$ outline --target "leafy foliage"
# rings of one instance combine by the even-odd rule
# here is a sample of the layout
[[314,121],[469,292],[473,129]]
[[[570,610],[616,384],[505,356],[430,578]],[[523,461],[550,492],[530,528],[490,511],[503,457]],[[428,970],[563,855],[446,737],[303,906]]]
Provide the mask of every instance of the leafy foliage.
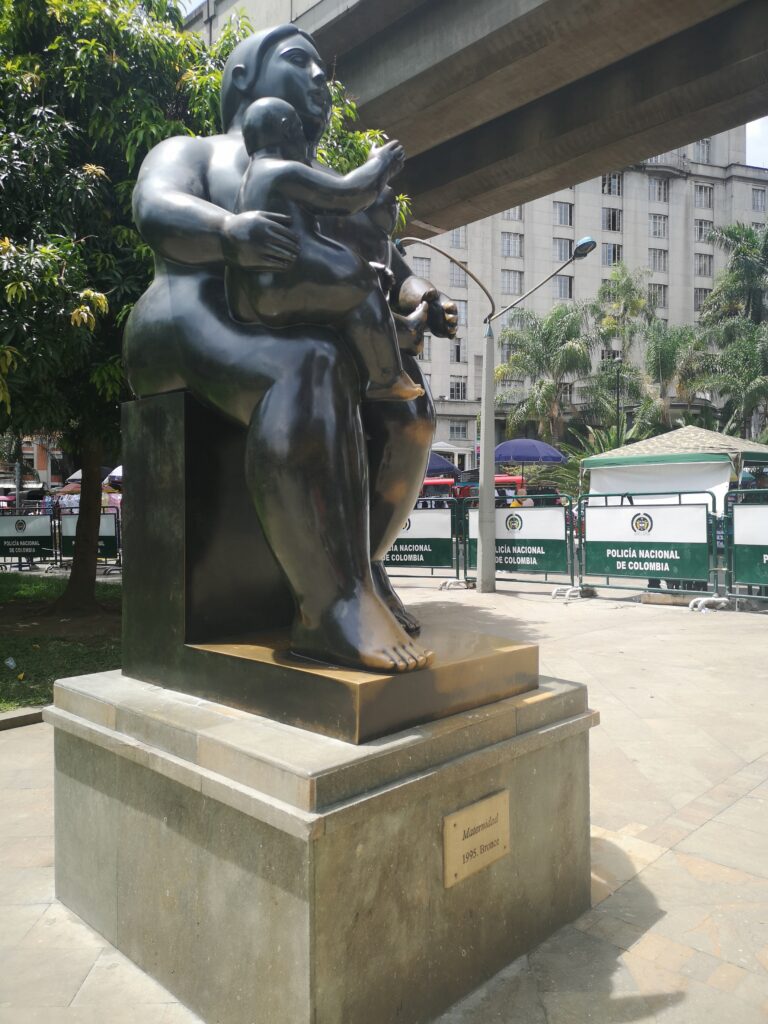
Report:
[[768,307],[765,302],[768,291],[768,227],[758,228],[742,223],[716,228],[710,232],[710,239],[727,253],[728,259],[725,271],[719,278],[712,292],[705,301],[701,319],[703,324],[712,326],[732,317],[745,318],[758,325],[768,318]]
[[501,333],[499,342],[507,351],[507,361],[496,369],[497,382],[503,383],[512,379],[528,380],[532,384],[524,398],[516,402],[508,417],[508,429],[514,433],[531,420],[537,421],[542,436],[554,441],[562,435],[564,424],[562,385],[571,376],[586,376],[591,369],[595,336],[589,333],[586,308],[580,305],[560,304],[543,317],[525,309],[518,313],[518,327],[506,327]]

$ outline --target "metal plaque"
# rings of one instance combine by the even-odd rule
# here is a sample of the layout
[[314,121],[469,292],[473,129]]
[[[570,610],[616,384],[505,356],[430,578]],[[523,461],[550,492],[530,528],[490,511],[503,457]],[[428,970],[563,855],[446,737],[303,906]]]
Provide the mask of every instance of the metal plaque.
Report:
[[509,850],[509,790],[504,790],[445,817],[443,823],[444,869],[444,887],[449,888],[508,854]]

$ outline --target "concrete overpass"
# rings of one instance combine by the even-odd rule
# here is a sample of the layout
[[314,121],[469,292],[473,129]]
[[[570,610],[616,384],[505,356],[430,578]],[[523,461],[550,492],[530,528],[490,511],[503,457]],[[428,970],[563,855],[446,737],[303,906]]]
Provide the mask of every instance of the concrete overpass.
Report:
[[[768,114],[768,0],[342,0],[245,0],[257,28],[291,19],[315,36],[320,50],[358,101],[362,124],[381,127],[404,143],[410,160],[396,185],[414,198],[416,233],[427,235],[476,220],[497,211]],[[215,31],[217,23],[244,0],[205,0],[192,14],[191,27]]]

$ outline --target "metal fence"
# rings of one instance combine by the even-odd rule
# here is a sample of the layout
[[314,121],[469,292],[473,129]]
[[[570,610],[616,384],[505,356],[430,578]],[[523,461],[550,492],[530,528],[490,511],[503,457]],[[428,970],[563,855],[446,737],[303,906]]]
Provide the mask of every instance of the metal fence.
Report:
[[[47,570],[67,568],[74,554],[76,532],[79,513],[77,509],[59,509],[45,510],[43,506],[31,507],[27,502],[20,511],[4,509],[0,511],[0,571],[39,569],[43,567]],[[112,507],[102,509],[99,526],[98,559],[105,574],[120,571],[122,560],[122,548],[119,509]]]

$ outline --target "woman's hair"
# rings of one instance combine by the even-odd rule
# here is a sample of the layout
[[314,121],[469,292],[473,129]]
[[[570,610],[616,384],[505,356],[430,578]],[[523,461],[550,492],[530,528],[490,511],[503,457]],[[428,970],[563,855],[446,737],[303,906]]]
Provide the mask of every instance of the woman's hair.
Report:
[[302,36],[314,45],[312,36],[293,25],[288,24],[275,27],[255,33],[238,43],[227,60],[223,69],[220,100],[223,132],[227,132],[236,113],[243,99],[243,91],[233,82],[233,71],[236,66],[243,65],[247,72],[246,88],[252,87],[258,78],[268,53],[275,44],[293,35]]

